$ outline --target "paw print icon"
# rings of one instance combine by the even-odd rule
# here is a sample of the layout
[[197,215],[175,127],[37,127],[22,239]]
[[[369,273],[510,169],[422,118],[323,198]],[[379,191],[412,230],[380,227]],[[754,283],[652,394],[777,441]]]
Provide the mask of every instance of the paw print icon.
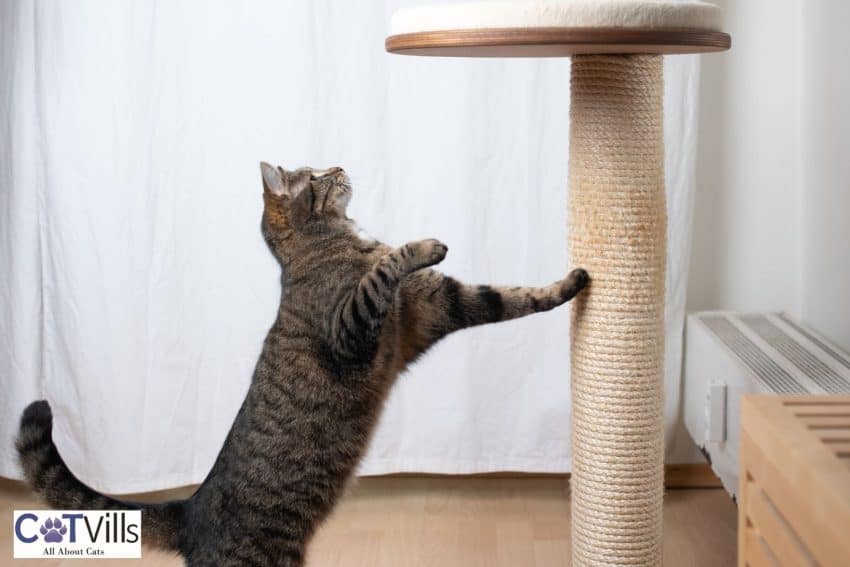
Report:
[[57,518],[52,519],[48,518],[43,524],[39,530],[43,537],[45,542],[55,543],[59,543],[63,541],[63,537],[67,532],[67,526],[62,523],[61,519]]

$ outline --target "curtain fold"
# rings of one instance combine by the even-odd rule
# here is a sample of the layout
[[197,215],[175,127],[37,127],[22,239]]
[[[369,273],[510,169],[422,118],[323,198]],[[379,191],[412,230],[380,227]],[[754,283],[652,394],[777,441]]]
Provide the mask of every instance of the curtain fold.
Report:
[[[209,470],[246,390],[264,336],[274,318],[279,297],[278,269],[258,233],[262,202],[258,161],[267,160],[289,167],[343,165],[354,180],[351,214],[372,235],[393,244],[438,236],[452,249],[441,268],[455,278],[478,283],[545,285],[567,273],[566,231],[569,65],[567,60],[464,60],[391,56],[382,47],[390,13],[408,1],[357,3],[338,1],[293,0],[286,2],[0,2],[3,47],[0,122],[0,274],[0,386],[2,392],[0,475],[19,477],[11,445],[21,410],[32,400],[45,396],[55,408],[55,440],[73,472],[93,487],[112,492],[139,492],[201,481]],[[441,343],[399,379],[360,473],[417,472],[463,473],[497,471],[563,472],[570,469],[568,312],[565,308],[517,321],[461,332]],[[689,459],[692,445],[677,432],[682,328],[692,213],[697,59],[677,56],[666,62],[666,127],[670,257],[668,271],[666,405],[670,459]]]

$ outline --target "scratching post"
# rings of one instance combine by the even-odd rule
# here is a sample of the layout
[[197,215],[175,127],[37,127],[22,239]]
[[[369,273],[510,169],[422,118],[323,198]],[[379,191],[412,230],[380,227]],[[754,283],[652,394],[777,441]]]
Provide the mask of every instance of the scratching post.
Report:
[[571,362],[573,469],[571,474],[573,565],[660,565],[661,553],[663,473],[663,371],[666,228],[662,100],[662,58],[657,55],[584,55],[573,58],[571,85],[569,236],[572,265],[585,267],[592,276],[592,288],[574,300],[572,312]]
[[416,7],[396,12],[386,49],[400,54],[473,57],[573,56],[571,82],[569,237],[572,267],[587,268],[592,284],[573,301],[571,356],[573,469],[572,474],[572,561],[575,566],[660,565],[662,556],[664,316],[666,253],[666,223],[663,132],[663,54],[721,51],[730,48],[730,37],[719,31],[719,12],[715,6],[698,1],[636,0],[553,0],[545,1],[484,2]]

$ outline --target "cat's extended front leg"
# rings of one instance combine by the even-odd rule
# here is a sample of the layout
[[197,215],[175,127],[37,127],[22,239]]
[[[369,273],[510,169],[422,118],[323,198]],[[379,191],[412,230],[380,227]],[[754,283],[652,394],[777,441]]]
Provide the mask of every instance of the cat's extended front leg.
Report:
[[438,240],[430,239],[406,244],[383,256],[361,280],[341,305],[341,309],[335,318],[332,331],[336,340],[338,351],[344,354],[358,356],[365,347],[373,346],[380,332],[381,326],[393,303],[394,296],[402,279],[412,272],[437,264],[445,258],[448,248]]
[[545,287],[499,287],[487,285],[464,285],[447,277],[443,284],[446,306],[446,320],[449,332],[467,327],[519,318],[531,314],[550,310],[569,301],[588,284],[589,277],[586,271],[579,268],[570,272],[566,278]]
[[417,332],[408,335],[416,344],[411,346],[411,352],[415,354],[421,352],[449,333],[472,326],[509,320],[536,313],[550,310],[567,302],[587,285],[589,277],[585,269],[575,269],[564,279],[545,287],[501,287],[486,285],[465,285],[449,277],[443,277],[429,293],[408,293],[411,300],[405,311],[408,321],[404,324],[412,324],[413,319],[419,322]]

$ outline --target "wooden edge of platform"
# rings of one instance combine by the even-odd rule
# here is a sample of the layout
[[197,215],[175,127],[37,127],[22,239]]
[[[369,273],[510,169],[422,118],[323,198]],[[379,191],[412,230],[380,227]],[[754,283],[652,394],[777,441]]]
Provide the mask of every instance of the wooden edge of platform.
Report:
[[385,40],[386,51],[398,54],[465,57],[552,57],[599,53],[619,53],[674,54],[715,52],[728,50],[731,46],[731,35],[722,32],[688,29],[576,28],[487,28],[427,31],[392,35]]

